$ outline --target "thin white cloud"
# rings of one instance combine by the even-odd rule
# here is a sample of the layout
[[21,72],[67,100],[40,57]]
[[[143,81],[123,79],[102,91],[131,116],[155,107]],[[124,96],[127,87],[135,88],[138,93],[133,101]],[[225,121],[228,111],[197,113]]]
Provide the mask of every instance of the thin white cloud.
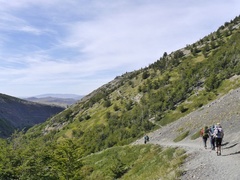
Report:
[[36,34],[34,35],[39,35],[43,32],[42,31],[36,28],[29,26],[23,26],[19,28],[19,31],[21,31]]
[[14,31],[20,32],[24,32],[32,34],[39,35],[45,32],[46,32],[46,30],[39,28],[35,27],[31,25],[23,19],[17,17],[10,14],[2,13],[0,13],[0,31],[7,32],[7,34]]
[[[198,6],[188,7],[169,6],[165,5],[161,8],[155,4],[150,4],[146,6],[135,6],[126,11],[115,13],[110,12],[98,15],[98,17],[86,22],[78,22],[74,23],[69,26],[70,30],[69,36],[64,41],[66,46],[77,49],[82,53],[86,54],[97,61],[95,57],[104,62],[113,62],[114,58],[116,63],[139,63],[140,67],[152,60],[152,61],[161,56],[162,52],[175,50],[195,41],[202,37],[206,31],[206,21],[207,19],[205,15],[212,11],[213,5],[207,8],[203,5],[200,9]],[[197,30],[201,33],[195,33],[196,29],[195,25],[199,27]],[[184,37],[185,33],[189,34],[188,38]],[[203,25],[202,30],[200,25]],[[199,38],[195,35],[198,34]]]
[[[113,1],[107,0],[97,1],[71,0],[67,1],[55,0],[51,1],[47,0],[38,0],[34,1],[28,0],[15,1],[11,0],[7,1],[0,0],[0,40],[0,48],[4,51],[0,51],[0,83],[6,85],[0,88],[0,92],[22,96],[53,92],[71,93],[84,94],[88,93],[101,85],[126,72],[138,69],[147,66],[157,60],[165,52],[170,52],[176,50],[196,41],[215,30],[226,21],[228,21],[238,15],[240,4],[237,0],[223,1],[225,0],[201,1],[184,0],[180,1],[175,0],[151,1],[140,0],[134,1],[119,0]],[[13,91],[13,87],[18,91]]]
[[[66,2],[62,2],[62,0],[50,0],[52,1],[46,0],[33,0],[35,1],[29,0],[20,0],[22,1],[11,0],[5,1],[7,0],[0,0],[0,4],[1,4],[0,8],[2,11],[6,11],[13,10],[22,9],[31,8],[33,6],[37,6],[38,8],[51,6],[55,6],[62,3],[65,4],[66,4]],[[71,0],[68,1],[71,2]]]

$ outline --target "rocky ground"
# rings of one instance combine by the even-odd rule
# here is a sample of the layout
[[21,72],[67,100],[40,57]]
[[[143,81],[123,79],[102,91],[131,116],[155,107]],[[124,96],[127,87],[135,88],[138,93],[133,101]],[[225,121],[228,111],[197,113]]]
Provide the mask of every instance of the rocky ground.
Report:
[[[211,103],[173,123],[159,129],[149,134],[150,139],[150,143],[163,145],[166,146],[177,146],[185,149],[189,155],[182,167],[184,172],[181,179],[186,180],[198,179],[219,180],[240,180],[240,88],[239,88],[218,99]],[[222,154],[221,156],[217,156],[216,151],[211,150],[209,139],[208,142],[208,148],[204,149],[201,137],[191,141],[191,136],[198,131],[204,126],[206,125],[210,126],[219,122],[222,125],[225,133],[223,141]],[[184,132],[190,130],[189,135],[183,140],[177,143],[172,142],[174,139]],[[143,143],[143,139],[142,139],[134,143]]]
[[198,140],[192,141],[186,141],[177,143],[169,142],[161,142],[154,138],[151,143],[158,144],[166,146],[171,146],[184,148],[187,152],[189,156],[188,157],[182,168],[184,172],[181,178],[183,180],[188,180],[197,179],[201,180],[205,179],[214,180],[216,179],[221,180],[240,180],[240,154],[239,143],[237,142],[225,140],[223,143],[222,152],[222,156],[217,156],[216,151],[211,150],[209,142],[206,150],[204,147],[201,138],[196,139]]

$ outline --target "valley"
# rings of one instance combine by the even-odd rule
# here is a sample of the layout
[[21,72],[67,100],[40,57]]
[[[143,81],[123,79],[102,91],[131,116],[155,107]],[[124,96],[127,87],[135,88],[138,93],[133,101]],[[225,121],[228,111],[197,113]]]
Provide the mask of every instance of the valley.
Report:
[[[5,137],[12,137],[8,139],[0,139],[1,150],[0,155],[0,179],[67,179],[76,180],[83,179],[90,180],[95,179],[102,180],[123,179],[127,180],[134,179],[140,180],[169,179],[216,179],[211,176],[211,172],[219,179],[237,179],[239,175],[239,169],[240,113],[240,15],[229,22],[223,25],[213,32],[194,43],[168,54],[166,52],[156,61],[147,67],[134,71],[125,73],[98,88],[66,108],[35,103],[1,94],[0,99],[0,129]],[[222,155],[217,157],[215,152],[204,148],[199,133],[200,129],[205,125],[210,126],[220,122],[225,132]],[[150,143],[143,144],[143,137],[146,133],[150,136]],[[27,131],[13,131],[19,128]]]

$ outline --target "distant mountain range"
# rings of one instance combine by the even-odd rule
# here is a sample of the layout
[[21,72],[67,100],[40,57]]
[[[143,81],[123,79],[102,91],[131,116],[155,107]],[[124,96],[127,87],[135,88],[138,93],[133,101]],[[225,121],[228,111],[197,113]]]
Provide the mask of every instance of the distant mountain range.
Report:
[[78,100],[82,98],[83,97],[85,97],[83,95],[69,94],[55,94],[49,93],[51,94],[43,94],[34,96],[32,97],[41,98],[47,98],[48,97],[57,98],[68,99],[66,98],[73,99],[77,99]]
[[65,107],[67,107],[75,103],[79,100],[84,97],[83,95],[67,94],[41,94],[43,95],[38,95],[31,97],[23,98],[26,100],[43,104],[54,105]]

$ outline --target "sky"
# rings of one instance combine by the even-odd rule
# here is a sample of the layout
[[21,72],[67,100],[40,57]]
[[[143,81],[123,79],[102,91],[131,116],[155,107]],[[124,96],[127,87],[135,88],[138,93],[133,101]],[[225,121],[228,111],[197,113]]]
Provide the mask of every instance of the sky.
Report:
[[28,97],[47,93],[87,95],[96,89],[112,80],[117,76],[146,67],[162,57],[164,52],[170,53],[195,42],[218,29],[222,25],[240,15],[240,0],[234,0],[164,0],[44,0],[0,0],[0,93],[18,97]]

